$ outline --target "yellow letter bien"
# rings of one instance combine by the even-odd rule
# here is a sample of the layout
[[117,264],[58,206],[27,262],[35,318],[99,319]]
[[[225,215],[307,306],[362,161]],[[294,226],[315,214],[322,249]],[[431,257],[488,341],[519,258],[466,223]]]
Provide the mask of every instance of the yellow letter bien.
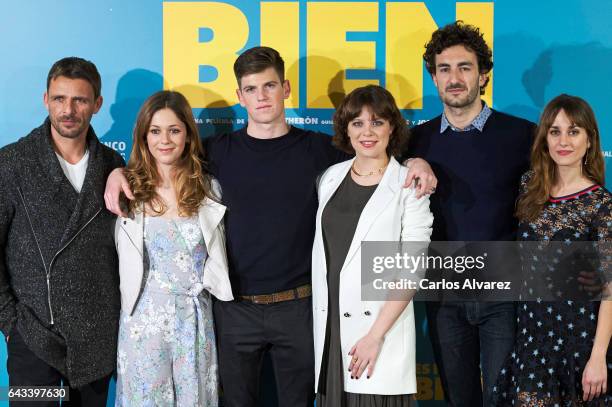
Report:
[[307,8],[307,108],[334,108],[335,103],[355,88],[369,84],[378,84],[378,80],[346,79],[345,69],[376,69],[375,60],[376,43],[372,41],[355,42],[346,40],[346,31],[378,32],[378,3],[364,2],[309,2]]
[[289,99],[285,101],[285,108],[299,108],[299,77],[300,73],[299,66],[299,3],[295,2],[261,2],[261,9],[260,23],[261,29],[261,45],[271,47],[277,50],[282,57],[285,63],[285,79],[289,80],[291,87],[291,94]]
[[[247,19],[239,9],[229,4],[217,2],[163,2],[163,73],[167,89],[180,90],[186,97],[193,108],[220,107],[237,104],[235,93],[237,86],[233,71],[233,63],[248,39],[249,27]],[[218,73],[215,79],[204,83],[200,82],[199,69],[201,65],[209,66]],[[201,28],[206,28],[212,31],[212,38],[200,43],[199,33]]]

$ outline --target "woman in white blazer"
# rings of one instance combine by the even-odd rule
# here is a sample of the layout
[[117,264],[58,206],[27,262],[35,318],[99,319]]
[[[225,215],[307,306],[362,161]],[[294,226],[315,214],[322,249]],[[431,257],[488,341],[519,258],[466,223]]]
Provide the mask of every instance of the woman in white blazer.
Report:
[[335,142],[338,147],[357,155],[354,159],[332,166],[323,174],[318,184],[319,204],[312,261],[315,363],[317,407],[356,407],[381,406],[390,407],[409,406],[416,392],[414,315],[410,292],[400,301],[361,301],[361,242],[366,241],[429,241],[433,220],[427,196],[417,199],[414,188],[402,188],[408,170],[391,157],[399,152],[406,140],[408,130],[391,94],[381,87],[371,85],[356,89],[347,96],[334,116]]
[[135,198],[129,205],[129,217],[119,217],[116,222],[115,237],[119,260],[120,286],[122,305],[118,346],[116,406],[165,405],[218,406],[217,358],[214,331],[211,294],[221,300],[233,300],[229,278],[223,229],[224,206],[217,202],[219,194],[218,186],[205,172],[201,161],[202,147],[190,106],[184,96],[177,92],[161,91],[147,99],[140,110],[134,131],[133,150],[125,173]]

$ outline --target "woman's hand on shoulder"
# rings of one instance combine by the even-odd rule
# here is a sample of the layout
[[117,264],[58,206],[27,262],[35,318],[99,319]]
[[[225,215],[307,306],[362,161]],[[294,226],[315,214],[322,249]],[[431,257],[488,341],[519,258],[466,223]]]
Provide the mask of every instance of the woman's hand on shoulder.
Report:
[[377,337],[371,334],[368,334],[357,341],[350,351],[351,361],[349,365],[349,370],[352,378],[358,379],[363,373],[366,368],[367,370],[367,379],[372,376],[376,362],[384,340],[382,337]]

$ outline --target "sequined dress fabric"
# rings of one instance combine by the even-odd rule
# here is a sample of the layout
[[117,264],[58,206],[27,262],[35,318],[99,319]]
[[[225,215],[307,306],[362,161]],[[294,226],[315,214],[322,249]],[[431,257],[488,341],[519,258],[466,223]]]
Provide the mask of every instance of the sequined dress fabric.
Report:
[[[547,283],[559,301],[544,301],[540,300],[519,302],[517,312],[517,338],[513,349],[501,371],[495,388],[496,406],[612,406],[612,399],[608,394],[589,402],[582,402],[582,374],[590,356],[597,324],[599,301],[568,300],[568,290],[577,286],[576,276],[562,279],[551,279]],[[522,222],[519,226],[519,240],[526,242],[564,242],[561,246],[579,241],[612,241],[612,196],[604,187],[595,185],[573,195],[551,199],[545,206],[539,217],[534,222]],[[550,267],[533,267],[533,275],[528,276],[526,280],[541,279],[550,279],[546,272]],[[608,350],[607,366],[608,370],[608,393],[611,388],[612,361]],[[523,189],[528,177],[523,177]]]

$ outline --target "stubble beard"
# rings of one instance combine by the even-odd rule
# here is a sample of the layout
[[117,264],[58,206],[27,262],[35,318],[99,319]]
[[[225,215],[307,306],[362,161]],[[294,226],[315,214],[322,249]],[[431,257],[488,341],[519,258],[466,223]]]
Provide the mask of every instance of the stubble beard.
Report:
[[[63,118],[51,118],[51,125],[58,135],[64,138],[71,139],[75,139],[85,132],[86,132],[89,126],[89,122],[85,127],[82,121],[77,122],[79,125],[70,130],[62,128],[61,121]],[[77,120],[77,118],[73,118]]]
[[479,97],[480,93],[480,89],[477,85],[471,89],[471,90],[465,97],[461,98],[456,98],[451,96],[443,95],[442,98],[443,103],[447,106],[460,109],[469,107],[473,105]]

